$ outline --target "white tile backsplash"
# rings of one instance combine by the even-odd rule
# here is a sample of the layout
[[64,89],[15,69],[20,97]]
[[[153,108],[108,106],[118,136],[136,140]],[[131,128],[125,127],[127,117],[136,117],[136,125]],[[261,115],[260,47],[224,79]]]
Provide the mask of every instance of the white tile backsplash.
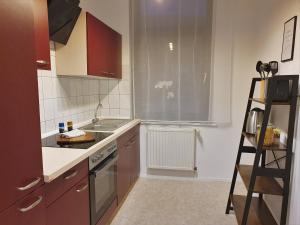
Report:
[[130,101],[131,97],[131,93],[129,68],[123,65],[123,80],[105,79],[89,79],[73,77],[56,76],[55,55],[54,43],[50,41],[51,52],[50,50],[52,71],[38,70],[38,80],[39,90],[40,108],[41,130],[42,133],[46,133],[58,129],[58,123],[72,120],[74,124],[92,119],[99,100],[99,97],[103,106],[97,114],[102,117],[125,117],[129,118],[131,114],[131,106]]
[[103,95],[108,95],[109,91],[109,83],[107,82],[110,82],[106,79],[107,80],[100,80],[100,94]]
[[131,106],[130,99],[130,95],[125,95],[121,94],[120,97],[120,108],[123,109],[130,109],[130,104]]
[[120,95],[112,94],[114,95],[109,95],[109,105],[110,109],[120,109]]

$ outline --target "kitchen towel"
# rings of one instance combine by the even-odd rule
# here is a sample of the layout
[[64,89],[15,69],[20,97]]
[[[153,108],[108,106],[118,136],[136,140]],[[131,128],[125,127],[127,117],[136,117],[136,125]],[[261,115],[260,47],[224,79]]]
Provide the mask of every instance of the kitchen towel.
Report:
[[61,137],[66,138],[73,138],[83,136],[87,134],[83,131],[76,129],[68,132],[64,132],[66,133],[61,134]]

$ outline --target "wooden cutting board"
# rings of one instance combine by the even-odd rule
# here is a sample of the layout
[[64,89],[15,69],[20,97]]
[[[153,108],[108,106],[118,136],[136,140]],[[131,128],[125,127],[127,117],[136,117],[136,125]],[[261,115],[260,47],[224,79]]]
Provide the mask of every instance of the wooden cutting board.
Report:
[[61,137],[59,134],[56,139],[57,140],[57,144],[61,145],[62,144],[73,144],[84,143],[91,142],[95,141],[95,137],[91,134],[86,134],[86,135],[78,137],[72,138],[67,138]]

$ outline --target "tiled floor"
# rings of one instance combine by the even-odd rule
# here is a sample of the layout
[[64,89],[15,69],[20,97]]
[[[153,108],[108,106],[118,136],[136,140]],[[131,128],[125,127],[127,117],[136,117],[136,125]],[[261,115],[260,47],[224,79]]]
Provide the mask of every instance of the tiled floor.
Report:
[[[222,182],[182,181],[149,179],[139,179],[132,191],[114,219],[111,225],[236,225],[236,220],[234,215],[224,215],[229,188],[230,183]],[[241,185],[239,185],[238,190],[243,191]]]

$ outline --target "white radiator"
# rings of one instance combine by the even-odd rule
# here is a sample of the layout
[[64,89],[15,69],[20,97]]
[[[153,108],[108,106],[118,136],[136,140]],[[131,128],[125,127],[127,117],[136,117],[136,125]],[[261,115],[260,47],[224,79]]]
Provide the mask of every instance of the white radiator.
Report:
[[153,127],[149,127],[147,131],[147,167],[150,169],[182,170],[187,171],[193,171],[195,167],[195,145],[196,131],[195,129],[177,128]]

